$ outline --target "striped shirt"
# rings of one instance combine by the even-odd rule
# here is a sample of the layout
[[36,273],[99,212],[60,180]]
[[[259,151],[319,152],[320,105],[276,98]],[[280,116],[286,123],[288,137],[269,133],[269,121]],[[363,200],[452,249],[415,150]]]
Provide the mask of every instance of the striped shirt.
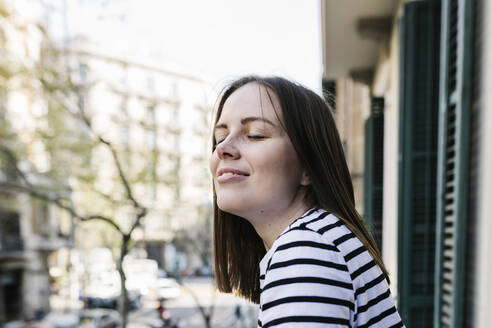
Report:
[[300,327],[304,328],[337,327],[404,327],[399,314],[395,307],[385,276],[363,244],[337,217],[322,209],[312,208],[294,222],[277,238],[260,263],[260,286],[261,290],[258,326],[264,328],[270,327],[287,328]]

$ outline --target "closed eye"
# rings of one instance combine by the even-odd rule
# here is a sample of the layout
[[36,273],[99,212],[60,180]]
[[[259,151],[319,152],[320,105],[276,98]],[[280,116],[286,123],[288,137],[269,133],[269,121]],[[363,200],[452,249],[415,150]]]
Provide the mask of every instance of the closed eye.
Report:
[[[266,138],[265,136],[261,135],[251,135],[246,137],[250,138],[248,139],[260,140]],[[221,142],[225,140],[226,139],[221,139],[223,140],[216,140],[216,142],[213,148],[215,151],[215,149]]]

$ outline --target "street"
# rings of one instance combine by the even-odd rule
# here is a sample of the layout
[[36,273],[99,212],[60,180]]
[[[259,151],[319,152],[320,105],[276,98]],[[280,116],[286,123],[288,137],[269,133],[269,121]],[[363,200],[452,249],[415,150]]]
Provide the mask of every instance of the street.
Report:
[[[251,303],[241,298],[229,294],[215,293],[211,277],[192,277],[183,280],[184,286],[181,287],[181,295],[176,299],[165,301],[164,305],[174,320],[179,320],[182,328],[200,328],[205,327],[204,319],[199,309],[197,302],[208,312],[211,306],[214,306],[212,318],[212,327],[217,328],[225,327],[252,328],[257,326],[257,305]],[[150,316],[158,316],[156,308],[158,303],[154,301],[144,301],[141,309],[135,312],[130,315],[130,322],[135,322]],[[239,305],[239,312],[237,309]]]

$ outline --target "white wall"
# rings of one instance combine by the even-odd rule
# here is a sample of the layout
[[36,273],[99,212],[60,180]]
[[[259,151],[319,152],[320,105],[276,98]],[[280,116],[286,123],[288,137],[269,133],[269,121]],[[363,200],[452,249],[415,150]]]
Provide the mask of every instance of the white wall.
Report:
[[484,5],[483,18],[483,65],[482,73],[483,77],[482,86],[481,120],[482,134],[480,149],[479,175],[481,179],[478,204],[477,237],[477,273],[475,281],[476,285],[475,289],[478,299],[477,305],[475,309],[476,327],[481,328],[485,328],[489,327],[492,320],[492,280],[490,279],[492,272],[492,262],[490,254],[492,247],[492,240],[490,237],[492,234],[492,172],[488,166],[492,161],[492,129],[489,128],[492,124],[492,86],[492,39],[488,36],[492,30],[492,2],[483,0]]
[[398,104],[399,78],[399,58],[398,43],[397,14],[394,18],[393,27],[389,39],[381,44],[379,61],[375,73],[375,78],[372,87],[372,91],[375,96],[381,96],[385,98],[384,119],[384,162],[383,185],[383,235],[382,246],[383,260],[390,274],[391,284],[390,286],[393,296],[396,296],[398,284],[397,276],[398,270],[397,262],[398,248],[398,160],[398,148],[399,108]]

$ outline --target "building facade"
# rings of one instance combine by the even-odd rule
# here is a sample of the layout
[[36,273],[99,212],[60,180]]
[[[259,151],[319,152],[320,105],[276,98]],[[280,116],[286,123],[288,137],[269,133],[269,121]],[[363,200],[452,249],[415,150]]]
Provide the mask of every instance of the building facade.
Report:
[[[124,170],[131,181],[134,195],[149,211],[135,235],[138,244],[146,250],[148,256],[157,261],[161,268],[171,271],[200,268],[203,264],[201,251],[211,255],[210,249],[203,249],[203,239],[209,240],[211,220],[211,192],[208,166],[211,107],[208,100],[213,89],[207,83],[193,76],[170,71],[149,60],[132,60],[105,53],[86,40],[73,40],[60,51],[72,73],[72,79],[78,87],[78,106],[91,120],[93,130],[111,142],[122,160]],[[112,155],[103,146],[92,150],[90,166],[97,177],[92,188],[105,195],[115,195],[122,190]],[[128,228],[132,218],[123,206],[114,215],[124,228]],[[80,234],[77,239],[88,248],[93,247],[91,239]],[[88,201],[82,193],[78,199],[81,203]]]
[[[492,264],[487,254],[491,244],[486,236],[492,232],[488,219],[491,209],[491,176],[485,165],[491,158],[492,139],[486,126],[491,123],[490,96],[485,90],[490,90],[491,43],[485,36],[491,31],[492,5],[487,1],[476,0],[404,1],[347,1],[342,4],[336,1],[324,0],[322,5],[324,85],[335,85],[337,106],[336,115],[349,122],[359,118],[346,118],[357,107],[364,106],[362,122],[358,124],[364,137],[363,147],[359,138],[352,136],[346,140],[347,145],[363,153],[363,213],[366,221],[380,242],[384,260],[391,275],[391,288],[407,327],[487,327],[490,321],[492,288],[486,277]],[[362,88],[355,94],[338,92],[340,84],[360,84]],[[347,103],[357,104],[341,113]],[[347,31],[342,35],[336,31]]]
[[[14,320],[35,318],[50,310],[48,298],[52,281],[49,272],[50,257],[61,249],[66,249],[72,246],[72,229],[71,218],[50,205],[35,200],[28,196],[0,187],[0,325]],[[0,183],[21,179],[12,169],[3,150],[10,146],[24,144],[25,148],[18,151],[24,155],[19,164],[23,167],[29,167],[30,163],[37,163],[28,177],[31,182],[48,185],[52,182],[41,173],[46,164],[33,137],[36,126],[36,116],[41,105],[37,96],[38,88],[35,79],[27,73],[34,69],[39,61],[40,49],[44,36],[43,32],[39,25],[39,12],[32,7],[29,15],[19,14],[26,9],[27,3],[22,1],[15,2],[0,1],[0,46],[2,55],[0,61],[0,121],[2,156],[0,167]]]

